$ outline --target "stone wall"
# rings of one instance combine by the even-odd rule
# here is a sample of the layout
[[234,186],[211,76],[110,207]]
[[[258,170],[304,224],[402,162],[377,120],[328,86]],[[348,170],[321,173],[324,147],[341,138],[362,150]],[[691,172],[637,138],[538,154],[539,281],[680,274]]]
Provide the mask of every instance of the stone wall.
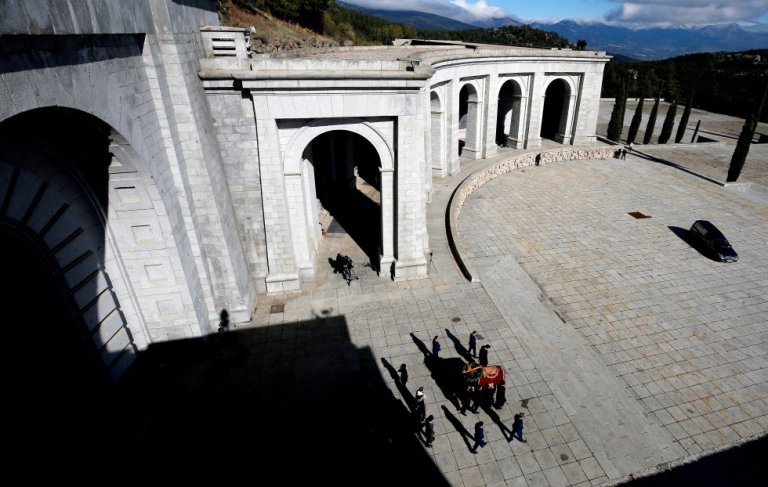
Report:
[[197,336],[216,330],[221,309],[227,309],[232,323],[248,321],[257,295],[249,272],[212,117],[198,75],[200,59],[204,56],[199,27],[218,23],[214,0],[183,0],[59,2],[55,0],[5,2],[0,20],[0,103],[0,122],[40,108],[63,107],[90,114],[112,127],[114,161],[110,168],[109,203],[101,233],[103,254],[89,265],[106,270],[105,278],[87,287],[99,295],[104,295],[100,282],[107,282],[117,308],[98,303],[89,308],[88,322],[110,324],[113,308],[122,311],[135,348],[142,349],[152,342]]
[[196,33],[201,26],[219,24],[215,0],[119,0],[3,0],[2,11],[0,18],[0,32],[4,34],[60,35],[75,34],[115,34],[172,32],[179,33]]
[[265,279],[268,273],[265,228],[264,227],[263,196],[261,188],[261,177],[255,119],[252,100],[238,91],[226,91],[208,92],[208,101],[214,122],[215,133],[221,149],[222,161],[239,227],[238,233],[246,256],[248,272],[258,291],[262,292],[266,291]]

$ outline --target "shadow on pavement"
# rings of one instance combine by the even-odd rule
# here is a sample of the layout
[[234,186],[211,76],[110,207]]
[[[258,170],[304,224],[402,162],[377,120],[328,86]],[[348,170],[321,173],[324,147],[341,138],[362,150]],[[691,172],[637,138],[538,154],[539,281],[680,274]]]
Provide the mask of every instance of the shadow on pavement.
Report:
[[[109,421],[98,428],[102,438],[84,445],[77,436],[70,439],[70,448],[59,452],[56,465],[68,464],[79,470],[86,464],[93,478],[97,470],[108,478],[143,477],[185,479],[216,478],[219,483],[231,479],[287,485],[329,485],[404,484],[448,485],[415,433],[408,408],[390,392],[380,373],[370,348],[358,348],[351,342],[344,316],[214,334],[208,337],[155,344],[142,352],[126,377],[103,403],[92,407],[109,411]],[[53,467],[47,458],[37,456],[34,461],[48,469]]]
[[706,456],[692,463],[684,465],[650,476],[637,479],[621,484],[627,487],[660,487],[695,486],[699,487],[730,486],[752,486],[764,483],[764,467],[765,461],[768,456],[768,437],[761,438],[721,452]]

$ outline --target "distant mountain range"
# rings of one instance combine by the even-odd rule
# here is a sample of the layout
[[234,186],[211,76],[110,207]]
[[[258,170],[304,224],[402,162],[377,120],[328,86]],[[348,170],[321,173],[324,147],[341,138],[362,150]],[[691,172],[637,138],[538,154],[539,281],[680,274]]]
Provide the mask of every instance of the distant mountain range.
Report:
[[[587,50],[603,50],[615,55],[617,59],[658,60],[698,52],[741,51],[768,48],[768,33],[757,27],[751,27],[748,31],[736,24],[707,26],[694,28],[685,27],[633,29],[599,23],[576,22],[571,20],[565,20],[555,23],[534,23],[529,25],[542,30],[555,32],[575,44],[578,39],[587,40]],[[416,11],[371,9],[342,2],[336,2],[343,6],[393,22],[405,24],[421,30],[448,31],[481,28],[493,28],[509,25],[519,26],[524,24],[511,17],[498,18],[468,23],[462,22],[443,16]]]
[[510,17],[491,18],[486,20],[479,21],[473,21],[472,24],[463,22],[442,16],[419,11],[405,10],[394,10],[372,9],[339,1],[335,2],[346,8],[356,10],[366,14],[381,18],[391,22],[409,25],[417,29],[439,31],[451,31],[482,28],[494,28],[509,25],[514,25],[518,26],[523,24],[517,20]]
[[739,51],[768,48],[768,32],[747,32],[736,24],[707,26],[695,28],[676,27],[672,28],[651,28],[635,30],[598,23],[580,23],[569,20],[565,20],[553,24],[533,23],[532,27],[555,32],[573,42],[582,39],[587,40],[587,49],[602,50],[642,60],[651,60],[664,59],[686,54],[702,52]]

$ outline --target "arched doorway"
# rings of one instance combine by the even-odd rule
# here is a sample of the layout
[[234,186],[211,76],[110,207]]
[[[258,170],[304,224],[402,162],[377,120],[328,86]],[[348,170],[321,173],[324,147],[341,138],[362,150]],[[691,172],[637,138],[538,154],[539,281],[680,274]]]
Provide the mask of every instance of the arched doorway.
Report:
[[430,139],[432,163],[430,167],[434,170],[440,171],[441,176],[445,176],[446,164],[446,152],[444,146],[445,142],[445,124],[444,113],[439,95],[434,90],[430,94],[431,126],[431,135]]
[[464,155],[466,151],[470,151],[474,154],[479,154],[479,150],[478,146],[479,140],[479,115],[478,104],[479,100],[476,88],[470,83],[466,83],[461,88],[459,92],[459,111],[458,124],[459,136],[458,155]]
[[568,103],[570,91],[567,83],[561,79],[555,79],[546,89],[540,136],[543,138],[554,140],[562,140],[562,136],[566,133],[566,126],[568,115]]
[[119,275],[107,276],[105,225],[109,196],[109,167],[113,160],[110,148],[112,130],[105,122],[83,112],[61,108],[46,108],[25,112],[0,123],[0,247],[4,250],[0,258],[5,284],[0,302],[8,320],[5,331],[2,375],[12,419],[4,439],[20,454],[25,451],[41,458],[66,457],[74,444],[104,444],[107,423],[119,420],[120,414],[110,398],[112,383],[134,359],[136,348],[111,283],[122,279]]
[[496,121],[496,144],[505,147],[515,147],[519,137],[520,122],[522,114],[521,111],[521,100],[522,92],[518,83],[514,81],[510,80],[504,83],[499,91],[497,116]]
[[[382,254],[381,161],[376,148],[364,137],[351,131],[341,130],[332,130],[318,135],[306,146],[301,158],[311,164],[314,184],[307,188],[313,201],[317,201],[330,215],[333,219],[327,230],[329,233],[340,232],[347,233],[368,258],[374,269],[379,270],[379,259]],[[314,214],[315,220],[319,211]]]

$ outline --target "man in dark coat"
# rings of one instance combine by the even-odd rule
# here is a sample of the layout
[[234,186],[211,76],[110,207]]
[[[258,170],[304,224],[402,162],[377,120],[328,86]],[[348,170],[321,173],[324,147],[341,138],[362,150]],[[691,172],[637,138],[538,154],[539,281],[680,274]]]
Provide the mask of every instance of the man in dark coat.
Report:
[[419,421],[419,422],[423,422],[425,418],[425,395],[423,387],[419,387],[415,395],[416,404],[415,405],[415,410],[414,412]]
[[432,354],[435,359],[439,358],[439,353],[441,350],[441,346],[438,340],[438,336],[433,337],[432,346]]
[[524,413],[520,412],[514,416],[513,428],[512,438],[511,436],[510,442],[516,435],[520,442],[526,443],[526,440],[523,439],[523,419]]
[[505,383],[503,379],[496,388],[496,393],[494,407],[498,409],[502,408],[506,401],[506,396]]
[[477,447],[483,447],[486,445],[484,428],[483,425],[484,424],[481,420],[480,422],[476,423],[475,428],[475,435],[474,433],[475,444],[470,450],[473,454],[477,453]]
[[488,350],[490,347],[489,343],[481,347],[479,354],[479,361],[480,365],[484,366],[488,366]]

